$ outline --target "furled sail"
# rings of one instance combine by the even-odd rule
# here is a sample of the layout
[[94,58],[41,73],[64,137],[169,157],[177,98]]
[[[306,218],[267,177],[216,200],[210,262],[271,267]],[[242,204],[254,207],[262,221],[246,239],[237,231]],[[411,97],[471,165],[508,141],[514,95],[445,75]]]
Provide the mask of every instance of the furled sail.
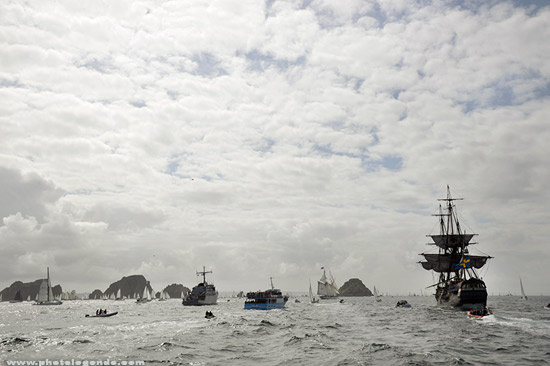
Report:
[[[448,255],[436,254],[421,254],[426,258],[427,262],[420,262],[425,270],[433,270],[436,272],[446,272],[453,271],[456,264],[459,264],[461,260],[461,257]],[[478,269],[484,266],[487,260],[492,257],[486,256],[475,256],[469,255],[471,267]]]
[[455,234],[453,235],[429,235],[437,246],[443,249],[454,247],[463,247],[467,246],[472,238],[475,234]]

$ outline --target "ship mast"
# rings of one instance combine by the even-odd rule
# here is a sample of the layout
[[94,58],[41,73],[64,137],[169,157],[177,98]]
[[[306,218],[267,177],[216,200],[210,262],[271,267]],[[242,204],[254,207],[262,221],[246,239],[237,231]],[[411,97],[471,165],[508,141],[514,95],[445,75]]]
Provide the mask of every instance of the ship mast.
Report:
[[205,275],[208,273],[212,273],[212,271],[205,271],[205,266],[203,266],[203,271],[198,271],[196,272],[197,276],[202,275],[203,277],[203,283],[206,287],[207,282],[206,284],[206,279]]
[[[447,197],[442,199],[438,199],[438,201],[445,201],[447,213],[443,215],[448,217],[445,224],[443,216],[441,216],[441,235],[445,235],[445,242],[447,245],[439,250],[440,254],[444,255],[448,255],[452,258],[460,257],[461,259],[464,255],[464,243],[460,246],[450,245],[449,240],[453,235],[460,235],[466,233],[461,233],[460,225],[455,208],[454,201],[463,200],[463,198],[452,198],[449,186],[447,184]],[[445,282],[450,281],[453,273],[455,274],[455,277],[459,277],[458,271],[453,268],[453,261],[449,261],[449,266],[446,272],[442,272],[440,276],[440,282]],[[440,216],[442,214],[440,205]]]

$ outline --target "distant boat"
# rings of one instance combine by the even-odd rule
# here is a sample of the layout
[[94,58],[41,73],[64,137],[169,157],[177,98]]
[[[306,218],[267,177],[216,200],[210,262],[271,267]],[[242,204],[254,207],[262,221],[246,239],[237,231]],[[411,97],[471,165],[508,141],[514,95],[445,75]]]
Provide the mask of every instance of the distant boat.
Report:
[[104,317],[110,317],[118,314],[118,312],[112,312],[114,313],[102,314],[94,315],[90,315],[86,314],[85,317],[89,318]]
[[522,283],[521,276],[520,279],[520,283],[521,295],[521,299],[524,300],[528,300],[528,298],[525,294],[524,289]]
[[203,271],[197,271],[195,274],[203,276],[203,281],[193,288],[191,292],[187,294],[181,303],[185,306],[213,305],[217,304],[218,293],[214,285],[207,283],[206,278],[206,273],[212,273],[212,271],[205,271],[205,267],[203,265]]
[[396,305],[396,307],[410,308],[412,306],[405,300],[399,300]]
[[63,302],[54,299],[50,278],[49,271],[49,267],[47,267],[47,279],[42,281],[38,294],[37,299],[36,305],[61,305]]
[[121,294],[121,289],[119,288],[116,294],[116,296],[115,300],[124,300],[124,299]]
[[288,296],[283,296],[281,290],[275,289],[273,285],[272,278],[270,278],[271,284],[271,288],[265,291],[249,292],[246,296],[247,298],[244,305],[244,310],[261,310],[282,309],[285,305],[288,300]]
[[146,283],[142,296],[137,299],[136,302],[137,303],[146,303],[151,301],[151,297],[150,292]]
[[21,302],[23,301],[22,297],[21,292],[22,291],[18,290],[15,295],[14,299],[9,301],[11,302],[9,303],[16,303]]
[[322,276],[318,283],[318,289],[317,293],[321,299],[327,299],[334,298],[338,297],[339,293],[338,289],[336,285],[335,280],[329,270],[330,279],[327,278],[325,269],[322,266],[323,272]]
[[468,311],[468,316],[472,318],[476,318],[480,319],[493,315],[493,313],[491,309],[486,307],[485,308],[475,309]]
[[169,298],[171,297],[165,292],[167,291],[163,291],[160,295],[160,296],[158,300],[159,301],[165,301]]
[[309,282],[309,292],[310,302],[313,303],[318,303],[319,301],[320,300],[314,297],[316,296],[314,296],[312,291],[311,282]]
[[381,298],[379,297],[381,297],[375,285],[374,287],[374,293],[375,301],[377,302],[381,302]]

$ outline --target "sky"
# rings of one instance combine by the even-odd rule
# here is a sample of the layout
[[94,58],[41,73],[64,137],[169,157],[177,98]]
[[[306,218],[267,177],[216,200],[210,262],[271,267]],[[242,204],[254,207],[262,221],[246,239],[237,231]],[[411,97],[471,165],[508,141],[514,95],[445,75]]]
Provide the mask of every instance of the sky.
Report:
[[550,121],[550,7],[544,1],[364,1],[356,0],[264,1],[253,0],[193,1],[73,1],[9,0],[0,2],[0,289],[18,280],[29,282],[44,277],[49,266],[53,283],[78,292],[104,291],[111,283],[131,274],[143,274],[157,291],[174,282],[190,287],[199,282],[195,272],[205,266],[219,291],[249,291],[269,288],[269,277],[284,291],[305,291],[321,277],[321,267],[329,268],[339,286],[352,277],[387,294],[430,293],[437,278],[418,264],[421,252],[434,253],[428,234],[437,234],[438,199],[445,197],[448,184],[456,201],[463,228],[477,234],[471,254],[494,256],[481,272],[490,294],[519,294],[520,275],[527,295],[550,294],[548,282],[550,224]]

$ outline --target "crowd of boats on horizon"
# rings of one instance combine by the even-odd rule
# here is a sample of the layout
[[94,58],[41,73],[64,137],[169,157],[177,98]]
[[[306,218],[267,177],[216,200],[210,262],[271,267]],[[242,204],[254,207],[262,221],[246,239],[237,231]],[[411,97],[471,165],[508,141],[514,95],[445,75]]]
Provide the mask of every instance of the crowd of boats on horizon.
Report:
[[[457,212],[455,201],[463,199],[452,197],[448,185],[446,198],[437,200],[445,203],[439,205],[439,213],[435,215],[439,221],[439,233],[428,235],[433,241],[427,244],[436,249],[436,253],[421,253],[425,260],[419,262],[424,269],[435,272],[438,277],[437,283],[427,287],[435,290],[433,295],[439,305],[447,305],[469,311],[487,308],[488,292],[484,280],[477,274],[476,269],[481,269],[492,256],[486,255],[472,255],[469,250],[472,238],[477,235],[463,230]],[[271,288],[264,291],[239,292],[234,297],[246,297],[245,308],[254,309],[270,309],[284,307],[289,298],[289,294],[283,295],[282,291],[273,285],[274,280],[270,279]],[[202,281],[191,290],[179,293],[183,306],[216,305],[219,294],[213,283],[206,282],[206,274],[211,273],[203,267],[203,271],[197,271],[197,275],[202,276]],[[334,299],[341,295],[331,272],[321,266],[322,274],[317,283],[317,290],[315,295],[309,282],[309,296],[312,304],[322,299]],[[135,299],[140,304],[156,299],[163,301],[169,298],[165,290],[155,294],[147,281],[142,293],[122,294],[120,287],[116,294],[112,291],[106,296],[97,296],[93,299],[116,300]],[[43,280],[35,300],[37,305],[60,305],[63,299],[53,296],[48,267],[47,279]],[[377,302],[382,295],[374,285],[372,292],[359,280],[368,292],[354,296],[374,296]],[[77,299],[76,291],[64,295],[66,300]],[[527,300],[520,277],[521,298]],[[409,296],[425,296],[422,289],[419,295],[409,292]],[[24,300],[20,298],[9,299],[11,303]],[[504,296],[513,296],[509,293]]]

